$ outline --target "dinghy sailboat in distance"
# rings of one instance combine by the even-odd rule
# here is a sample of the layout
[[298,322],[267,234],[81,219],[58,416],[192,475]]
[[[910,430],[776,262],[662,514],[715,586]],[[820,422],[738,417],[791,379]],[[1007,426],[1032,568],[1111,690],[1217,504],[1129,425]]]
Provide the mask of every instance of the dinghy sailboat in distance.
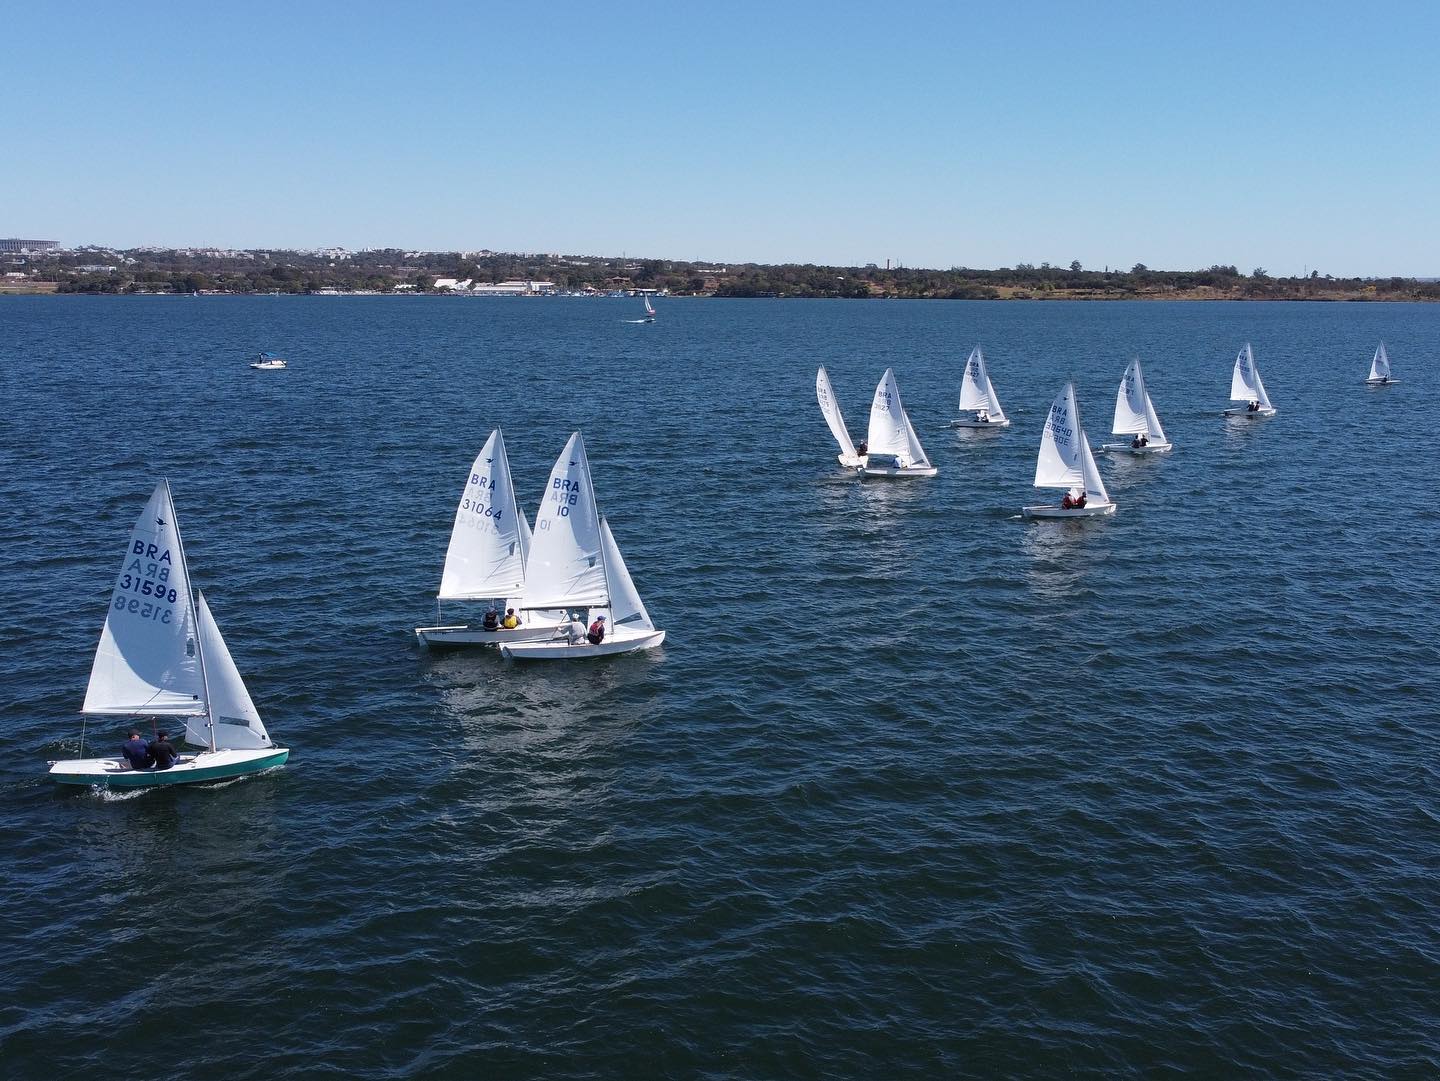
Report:
[[[505,629],[501,617],[509,607],[520,611],[526,583],[525,566],[531,539],[530,529],[516,500],[502,432],[498,429],[493,431],[471,467],[457,508],[436,604],[437,626],[415,628],[420,643],[440,647],[474,645],[498,646],[506,642],[550,638],[558,624],[558,617],[545,622],[522,614],[520,627]],[[480,602],[490,606],[481,624],[441,624],[441,602],[447,600]]]
[[1034,482],[1034,487],[1067,489],[1059,505],[1033,505],[1022,507],[1023,516],[1034,518],[1085,518],[1114,514],[1116,506],[1109,497],[1080,422],[1073,383],[1067,383],[1050,407],[1042,435]]
[[288,362],[278,355],[270,352],[262,352],[252,359],[248,367],[257,370],[279,370],[288,368]]
[[872,402],[867,439],[866,462],[861,468],[862,475],[871,477],[935,476],[939,471],[929,460],[904,409],[892,369],[887,368],[878,385]]
[[649,323],[654,323],[656,314],[654,309],[651,303],[649,295],[645,295],[643,298],[645,313],[645,317],[643,321]]
[[1275,416],[1277,411],[1270,403],[1250,345],[1247,341],[1237,355],[1232,375],[1231,400],[1246,403],[1245,405],[1224,410],[1223,415],[1233,417],[1266,418]]
[[1009,426],[1010,422],[1003,412],[988,373],[981,348],[978,344],[972,350],[966,362],[958,407],[961,417],[951,422],[950,426],[958,428],[1000,428]]
[[1390,377],[1391,370],[1386,347],[1381,341],[1374,355],[1370,372],[1366,382],[1370,386],[1391,385],[1399,381]]
[[1130,435],[1134,437],[1128,442],[1102,444],[1101,449],[1108,452],[1142,455],[1168,454],[1173,448],[1165,434],[1150,398],[1139,359],[1135,358],[1127,367],[1118,390],[1112,432],[1116,435]]
[[817,371],[816,386],[817,399],[822,412],[833,435],[840,447],[841,452],[837,457],[841,465],[851,468],[863,467],[867,457],[854,446],[842,416],[834,390],[825,368],[821,366]]
[[[583,438],[575,432],[554,467],[536,518],[535,534],[527,563],[526,611],[547,619],[559,614],[566,618],[547,640],[502,644],[501,655],[510,660],[578,660],[655,648],[663,642],[666,633],[654,626],[636,589],[606,521],[598,513]],[[597,643],[587,637],[586,628],[603,620],[604,638]]]
[[58,783],[119,788],[139,788],[223,780],[283,765],[289,750],[273,745],[203,596],[193,594],[169,486],[161,480],[131,532],[95,656],[82,712],[91,717],[123,718],[141,732],[140,718],[150,719],[153,731],[169,723],[184,726],[184,742],[205,749],[199,753],[183,754],[167,769],[135,768],[122,756],[53,761],[48,775]]

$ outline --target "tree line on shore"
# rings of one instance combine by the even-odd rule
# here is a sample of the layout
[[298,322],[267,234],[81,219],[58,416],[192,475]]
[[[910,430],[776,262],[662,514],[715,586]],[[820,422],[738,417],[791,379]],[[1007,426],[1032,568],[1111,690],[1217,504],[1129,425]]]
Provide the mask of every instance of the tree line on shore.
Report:
[[938,269],[706,263],[669,260],[491,253],[406,252],[400,249],[381,249],[342,254],[289,251],[220,252],[88,249],[32,254],[27,264],[28,281],[53,283],[57,292],[83,293],[190,292],[273,293],[432,291],[440,278],[491,284],[509,280],[547,280],[563,291],[649,289],[680,295],[749,297],[965,299],[1095,299],[1196,298],[1292,300],[1440,300],[1440,283],[1399,277],[1377,279],[1337,278],[1314,271],[1303,277],[1272,276],[1260,267],[1245,275],[1235,265],[1214,265],[1200,270],[1153,270],[1141,263],[1126,269],[1085,270],[1077,260],[1065,266],[1023,264],[1002,269]]

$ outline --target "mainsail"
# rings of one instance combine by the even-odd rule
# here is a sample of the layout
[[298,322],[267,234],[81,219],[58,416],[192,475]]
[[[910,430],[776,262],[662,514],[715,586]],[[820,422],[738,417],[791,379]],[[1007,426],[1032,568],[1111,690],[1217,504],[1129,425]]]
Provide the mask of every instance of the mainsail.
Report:
[[1151,434],[1146,411],[1147,394],[1140,362],[1136,357],[1127,367],[1118,390],[1112,430],[1115,435],[1132,434]]
[[473,463],[456,512],[439,593],[440,600],[461,600],[518,598],[524,590],[528,526],[519,513],[502,433],[496,428]]
[[833,435],[844,454],[850,457],[858,457],[857,452],[846,427],[831,383],[825,368],[821,366],[818,370],[816,380],[816,394],[822,412]]
[[204,713],[203,680],[197,656],[194,613],[187,570],[168,481],[159,482],[130,534],[93,664],[82,711],[95,714],[194,715]]
[[1084,484],[1080,451],[1083,444],[1083,435],[1080,429],[1073,384],[1067,383],[1051,406],[1043,429],[1034,482],[1034,487],[1065,488],[1079,487]]
[[553,468],[538,511],[527,567],[525,607],[531,609],[562,609],[570,607],[605,606],[608,596],[601,531],[582,435],[573,433]]

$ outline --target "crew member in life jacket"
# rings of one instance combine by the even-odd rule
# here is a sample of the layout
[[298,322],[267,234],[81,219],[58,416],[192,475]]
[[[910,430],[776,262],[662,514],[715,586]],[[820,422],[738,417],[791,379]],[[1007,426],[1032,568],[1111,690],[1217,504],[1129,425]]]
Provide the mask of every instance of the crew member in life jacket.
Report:
[[1145,434],[1137,434],[1132,441],[1131,447],[1134,449],[1140,449],[1148,445],[1148,439]]
[[518,628],[522,625],[520,620],[513,607],[506,609],[506,614],[501,624],[506,629],[512,630]]
[[856,448],[856,452],[858,456],[866,456],[868,453],[868,443],[865,441],[861,441]]
[[1252,399],[1247,406],[1247,412],[1258,412],[1260,407],[1258,401]]
[[1069,491],[1067,491],[1062,499],[1061,504],[1061,509],[1082,509],[1086,504],[1086,496],[1083,491],[1076,495]]
[[489,608],[485,613],[482,620],[482,630],[489,632],[494,632],[499,630],[499,616],[497,610],[493,608]]
[[605,621],[606,617],[600,614],[591,624],[585,637],[591,644],[598,645],[603,641],[606,631]]

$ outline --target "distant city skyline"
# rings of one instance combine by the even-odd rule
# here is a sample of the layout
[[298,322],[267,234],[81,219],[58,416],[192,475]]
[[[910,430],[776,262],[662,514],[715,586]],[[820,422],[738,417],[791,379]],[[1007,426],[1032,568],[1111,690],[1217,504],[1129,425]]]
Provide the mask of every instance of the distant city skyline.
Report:
[[888,12],[855,3],[765,6],[742,1],[718,10],[672,8],[643,16],[564,1],[539,7],[250,5],[241,21],[229,9],[84,8],[26,5],[7,12],[7,102],[0,129],[10,153],[0,175],[0,233],[120,247],[484,249],[701,261],[986,268],[1038,264],[1187,269],[1223,264],[1280,275],[1440,275],[1439,108],[1431,85],[1440,9],[1421,3],[1274,3],[1177,10],[1123,2],[1092,9],[1047,2],[1003,10],[923,3]]

